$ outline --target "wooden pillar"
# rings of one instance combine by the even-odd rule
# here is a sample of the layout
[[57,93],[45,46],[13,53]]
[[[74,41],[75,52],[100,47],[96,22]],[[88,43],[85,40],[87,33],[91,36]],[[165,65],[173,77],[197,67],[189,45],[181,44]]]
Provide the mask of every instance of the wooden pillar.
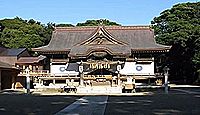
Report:
[[66,80],[66,84],[68,84],[69,80],[67,78]]
[[32,65],[29,65],[29,70],[32,71],[33,69]]
[[34,72],[35,70],[36,72],[36,66],[32,66]]
[[41,79],[39,77],[39,83],[41,86]]
[[56,83],[54,78],[53,81],[54,86]]
[[41,79],[41,84],[44,85],[44,81],[42,80]]
[[16,76],[14,76],[15,74],[13,71],[11,78],[12,76],[11,80],[12,78],[11,82],[12,80],[12,87],[10,88],[15,89],[16,80]]
[[84,74],[82,72],[80,75],[80,85],[83,86],[84,84],[84,79],[83,78]]
[[133,76],[133,84],[135,84],[135,78]]
[[111,79],[111,88],[113,85],[113,79]]
[[1,90],[1,69],[0,71],[0,92]]
[[135,78],[133,76],[133,87],[134,85],[132,92],[133,93],[137,92],[136,91],[136,89]]
[[23,75],[25,72],[26,66],[24,64],[22,67],[23,70],[22,71]]
[[151,85],[151,81],[149,76],[148,83],[148,85]]
[[117,76],[118,83],[117,81],[118,84],[116,85],[120,86],[121,85],[120,74],[119,72],[118,74],[118,78]]

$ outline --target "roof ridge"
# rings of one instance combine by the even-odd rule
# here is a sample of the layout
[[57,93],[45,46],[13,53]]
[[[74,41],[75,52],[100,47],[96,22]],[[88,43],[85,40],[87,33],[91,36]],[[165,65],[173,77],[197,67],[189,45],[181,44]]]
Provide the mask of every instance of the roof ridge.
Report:
[[123,30],[128,29],[135,29],[133,30],[142,29],[150,29],[150,26],[142,26],[136,25],[138,26],[105,26],[106,29],[125,29]]
[[[151,25],[138,25],[134,26],[102,26],[106,28],[104,29],[151,29],[150,26]],[[55,27],[55,31],[64,30],[88,30],[95,29],[99,27],[102,27],[100,26],[76,26],[74,27]]]
[[66,30],[70,29],[69,30],[74,29],[78,30],[76,29],[82,29],[80,30],[85,29],[93,29],[99,27],[97,26],[77,26],[73,27],[55,27],[55,30]]

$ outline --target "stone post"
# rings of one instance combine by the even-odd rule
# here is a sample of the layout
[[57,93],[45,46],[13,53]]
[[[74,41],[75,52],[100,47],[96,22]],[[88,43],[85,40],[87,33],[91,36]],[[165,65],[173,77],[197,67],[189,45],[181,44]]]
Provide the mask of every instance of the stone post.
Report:
[[117,78],[118,82],[117,80],[117,85],[120,86],[121,84],[120,75],[121,65],[119,63],[117,66],[117,73],[118,73]]
[[30,77],[29,68],[27,67],[25,71],[26,73],[26,93],[29,94],[30,94]]
[[83,84],[84,81],[83,78],[84,76],[83,71],[83,67],[82,62],[79,66],[80,79],[80,86],[83,86],[84,82]]
[[165,82],[164,83],[165,89],[165,93],[168,94],[168,73],[169,69],[166,65],[163,69],[164,71]]

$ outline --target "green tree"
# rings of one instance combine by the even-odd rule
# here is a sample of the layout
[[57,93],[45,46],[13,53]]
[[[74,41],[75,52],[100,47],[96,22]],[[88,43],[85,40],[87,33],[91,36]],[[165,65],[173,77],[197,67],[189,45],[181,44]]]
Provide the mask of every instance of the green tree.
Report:
[[152,22],[151,21],[153,30],[154,29],[156,37],[156,41],[159,43],[168,45],[172,45],[172,48],[169,56],[171,77],[174,78],[180,79],[184,79],[184,81],[190,82],[190,83],[196,80],[197,76],[197,72],[200,68],[199,66],[200,62],[200,9],[200,2],[195,2],[197,3],[183,3],[175,5],[170,9],[168,9],[164,11],[160,14],[160,16],[154,18]]
[[13,19],[6,19],[0,20],[1,27],[3,27],[0,32],[0,44],[5,47],[12,48],[16,48],[25,47],[29,49],[35,47],[37,47],[48,44],[48,43],[50,40],[53,29],[53,25],[52,23],[48,23],[47,26],[43,25],[42,26],[40,22],[36,22],[35,20],[31,19],[29,21],[21,19],[22,18],[17,17]]
[[42,27],[44,27],[44,30],[41,35],[44,39],[43,40],[44,44],[47,45],[51,39],[52,33],[54,29],[55,25],[55,23],[49,23],[51,22],[47,23],[47,25]]
[[[6,19],[0,20],[0,45],[5,47],[12,48],[16,48],[25,47],[29,49],[34,48],[32,47],[37,47],[41,46],[46,45],[48,44],[51,38],[52,32],[54,29],[54,27],[74,27],[74,25],[70,24],[59,24],[55,25],[54,23],[47,23],[47,25],[44,25],[39,22],[38,22],[33,19],[28,20],[24,20],[18,17],[17,17],[13,19]],[[111,21],[104,19],[106,20],[88,20],[84,23],[78,23],[77,26],[97,26],[101,23],[103,23],[103,25],[120,25],[115,22],[111,22]]]
[[56,27],[74,27],[74,25],[70,24],[57,24]]
[[98,20],[88,20],[84,23],[77,23],[76,27],[77,26],[97,26],[101,24],[105,25],[106,26],[115,26],[113,25],[118,26],[119,26],[121,25],[115,22],[110,21],[106,19],[102,19],[104,20],[100,19]]

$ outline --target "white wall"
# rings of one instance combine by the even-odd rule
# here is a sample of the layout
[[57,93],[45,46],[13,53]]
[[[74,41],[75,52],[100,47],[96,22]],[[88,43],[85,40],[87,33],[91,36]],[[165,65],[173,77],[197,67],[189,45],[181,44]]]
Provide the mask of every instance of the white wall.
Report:
[[60,70],[61,67],[65,69],[66,68],[66,65],[51,65],[50,72],[54,74],[59,73],[66,73],[66,71],[65,70],[63,71]]
[[138,64],[135,62],[125,62],[125,64],[121,71],[120,70],[120,74],[128,75],[141,74],[154,74],[154,62],[153,62],[146,64]]
[[50,73],[53,75],[77,75],[80,73],[73,71],[68,71],[64,70],[68,67],[68,64],[64,65],[65,64],[61,65],[53,65],[53,63],[50,67]]

